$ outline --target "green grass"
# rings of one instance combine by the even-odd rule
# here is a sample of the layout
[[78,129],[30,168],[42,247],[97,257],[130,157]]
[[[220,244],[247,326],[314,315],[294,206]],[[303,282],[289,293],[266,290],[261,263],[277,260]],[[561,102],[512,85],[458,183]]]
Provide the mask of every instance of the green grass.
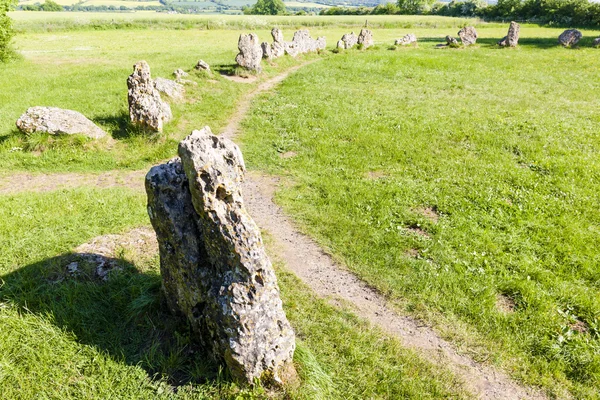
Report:
[[[407,312],[433,322],[448,337],[467,346],[479,358],[504,367],[519,379],[560,395],[565,388],[578,398],[597,398],[600,385],[600,252],[600,213],[600,164],[597,69],[600,53],[589,47],[571,51],[553,45],[559,30],[523,28],[521,46],[516,49],[497,49],[487,30],[479,47],[471,49],[437,49],[422,40],[417,49],[349,51],[308,67],[286,80],[275,93],[264,96],[244,124],[243,150],[249,166],[285,176],[290,184],[279,193],[279,200],[323,246],[342,259],[355,273],[397,302]],[[514,312],[504,312],[495,305],[499,295],[515,303]],[[437,224],[418,210],[429,207],[439,212]],[[287,151],[297,153],[292,159],[279,157]],[[428,235],[417,234],[416,227]]]
[[[0,274],[0,387],[3,397],[12,399],[45,398],[77,399],[86,398],[213,398],[217,399],[266,398],[268,393],[260,387],[253,390],[240,388],[195,344],[186,324],[169,315],[162,303],[157,255],[144,258],[124,255],[117,260],[122,270],[113,272],[106,282],[85,274],[73,276],[66,272],[67,264],[79,259],[70,252],[77,245],[99,234],[123,232],[132,227],[147,223],[144,195],[123,189],[95,190],[85,188],[46,193],[29,193],[1,196],[0,224],[3,252]],[[274,393],[275,397],[306,399],[418,398],[467,397],[450,374],[421,360],[413,353],[401,348],[398,342],[371,328],[348,312],[334,308],[319,300],[291,274],[279,271],[285,309],[298,335],[298,349],[295,359],[303,381],[300,389],[287,393]]]

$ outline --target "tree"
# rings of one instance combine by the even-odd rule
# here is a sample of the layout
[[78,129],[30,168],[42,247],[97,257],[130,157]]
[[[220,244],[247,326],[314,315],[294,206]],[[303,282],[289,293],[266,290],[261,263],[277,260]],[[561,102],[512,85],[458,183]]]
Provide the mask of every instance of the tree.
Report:
[[55,2],[51,0],[46,0],[40,7],[42,11],[62,11],[64,10],[62,6]]
[[251,8],[249,14],[262,15],[276,15],[285,14],[286,10],[285,5],[282,0],[258,0],[256,4]]
[[12,50],[10,46],[10,43],[15,33],[13,27],[11,18],[6,14],[13,9],[16,4],[17,0],[0,0],[0,61],[5,61],[10,58],[12,54]]
[[397,0],[397,4],[400,14],[420,14],[424,12],[429,11],[431,7],[435,0]]

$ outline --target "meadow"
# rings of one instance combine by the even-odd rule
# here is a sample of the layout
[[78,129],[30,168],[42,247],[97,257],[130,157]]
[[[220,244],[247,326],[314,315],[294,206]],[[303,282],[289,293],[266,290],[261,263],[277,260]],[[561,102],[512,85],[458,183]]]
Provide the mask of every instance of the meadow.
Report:
[[[261,82],[307,60],[319,60],[290,75],[279,87],[254,101],[239,138],[248,168],[278,176],[285,182],[276,199],[300,226],[346,267],[395,303],[399,312],[422,319],[474,360],[506,370],[515,380],[543,389],[550,397],[597,398],[600,384],[599,217],[600,184],[597,50],[589,46],[599,31],[585,31],[579,49],[562,49],[555,44],[561,29],[524,25],[518,49],[498,49],[494,43],[507,33],[505,25],[438,17],[368,17],[377,45],[371,49],[281,58],[264,66],[264,74],[252,83],[237,83],[219,74],[232,72],[238,35],[249,28],[268,41],[270,26],[281,26],[288,40],[296,27],[310,26],[312,36],[327,36],[330,51],[344,32],[361,30],[365,17],[218,17],[170,16],[157,13],[59,15],[12,13],[20,32],[14,45],[23,57],[0,68],[0,178],[20,173],[139,171],[175,155],[177,142],[195,128],[207,125],[219,133],[234,113],[238,102]],[[101,398],[114,396],[130,398],[472,398],[450,371],[416,353],[354,315],[351,308],[320,300],[277,260],[276,264],[285,310],[299,336],[296,360],[303,384],[286,392],[239,388],[192,343],[187,327],[169,315],[160,301],[158,255],[122,253],[117,260],[123,268],[104,283],[88,275],[73,277],[64,272],[77,246],[99,236],[149,226],[143,192],[137,189],[80,187],[43,192],[14,191],[0,194],[0,237],[3,253],[0,265],[0,391],[9,398]],[[145,136],[128,125],[126,79],[134,62],[145,58],[155,76],[169,77],[174,68],[190,69],[200,57],[213,66],[213,75],[190,72],[198,86],[188,86],[186,102],[172,105],[175,118],[160,136]],[[112,138],[94,143],[80,138],[22,137],[13,122],[32,105],[50,105],[80,111],[109,132]],[[478,45],[468,49],[439,49],[434,46],[467,22],[478,27]],[[410,31],[420,39],[417,47],[395,48],[392,42]]]

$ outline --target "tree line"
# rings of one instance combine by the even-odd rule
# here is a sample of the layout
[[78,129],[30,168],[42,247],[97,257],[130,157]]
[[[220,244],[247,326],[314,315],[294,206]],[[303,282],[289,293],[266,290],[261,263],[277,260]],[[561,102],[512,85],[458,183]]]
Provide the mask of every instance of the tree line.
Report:
[[366,15],[397,14],[412,15],[416,14],[425,15],[434,15],[458,17],[478,17],[488,20],[515,20],[554,25],[587,26],[600,26],[600,3],[593,3],[588,0],[498,0],[497,4],[489,5],[483,0],[470,0],[458,1],[454,0],[448,3],[443,3],[432,0],[399,0],[395,3],[381,4],[373,8],[365,7],[352,8],[334,7],[322,10],[320,15]]

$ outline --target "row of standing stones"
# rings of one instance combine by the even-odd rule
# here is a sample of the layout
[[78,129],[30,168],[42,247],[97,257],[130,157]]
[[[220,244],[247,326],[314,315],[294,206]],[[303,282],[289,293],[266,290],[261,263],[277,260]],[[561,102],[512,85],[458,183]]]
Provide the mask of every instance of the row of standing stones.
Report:
[[[175,102],[183,99],[186,84],[196,84],[196,82],[184,79],[188,74],[181,69],[174,71],[175,81],[163,78],[151,79],[150,68],[144,60],[134,65],[134,70],[127,80],[130,119],[133,124],[146,130],[160,132],[164,124],[173,117],[169,104],[161,98],[161,93]],[[300,54],[324,50],[326,43],[325,37],[312,38],[307,29],[295,31],[291,42],[285,41],[281,29],[273,28],[271,32],[273,43],[260,42],[257,35],[253,33],[240,35],[238,42],[239,53],[236,57],[237,64],[250,71],[260,72],[262,59],[272,60],[285,54],[295,57]],[[30,107],[16,122],[17,128],[24,133],[45,132],[52,134],[81,134],[94,139],[100,139],[108,134],[79,112],[52,107],[38,107]],[[359,35],[351,33],[344,34],[337,44],[337,49],[349,49],[357,45],[367,48],[373,46],[373,33],[368,29],[362,29]],[[520,25],[513,21],[510,25],[507,35],[497,43],[500,47],[516,47],[519,42]],[[559,43],[566,47],[573,47],[584,37],[578,29],[564,30],[558,38]],[[475,44],[478,36],[474,27],[469,26],[462,29],[457,33],[464,47]],[[409,45],[417,42],[417,37],[413,34],[409,34],[395,41],[395,45]],[[446,36],[446,46],[455,47],[459,46],[458,40],[451,36]],[[200,59],[195,69],[210,72],[210,66]],[[596,38],[592,44],[596,47],[600,46],[600,38]]]

